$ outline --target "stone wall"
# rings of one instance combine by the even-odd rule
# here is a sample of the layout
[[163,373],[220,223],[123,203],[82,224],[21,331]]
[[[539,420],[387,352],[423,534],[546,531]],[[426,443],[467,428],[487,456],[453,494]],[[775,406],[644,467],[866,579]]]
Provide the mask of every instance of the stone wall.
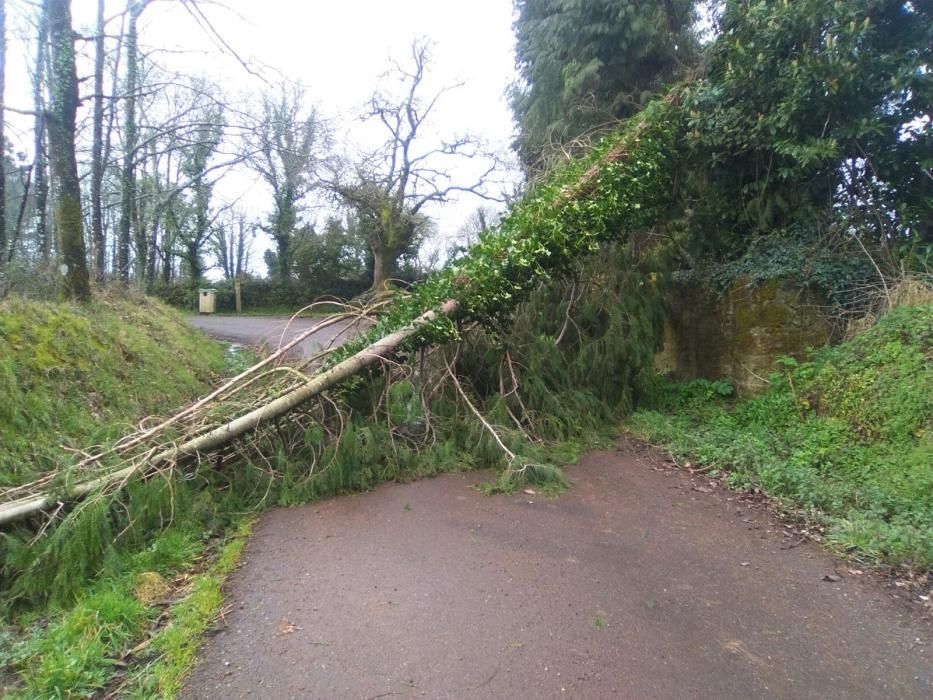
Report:
[[677,379],[705,378],[710,379],[731,378],[740,394],[754,393],[766,386],[766,378],[775,368],[775,359],[784,355],[802,357],[808,347],[820,347],[830,340],[830,325],[817,295],[807,289],[778,280],[755,284],[746,279],[739,279],[726,294],[715,294],[696,284],[675,286],[668,297],[666,321],[662,348],[656,356],[656,367]]

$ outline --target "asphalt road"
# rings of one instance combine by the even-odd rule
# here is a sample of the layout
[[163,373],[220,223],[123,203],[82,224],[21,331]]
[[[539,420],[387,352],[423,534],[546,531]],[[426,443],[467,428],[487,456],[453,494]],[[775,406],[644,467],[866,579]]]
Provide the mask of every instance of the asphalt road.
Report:
[[[289,317],[269,316],[254,316],[197,315],[188,317],[189,323],[196,328],[215,338],[264,348],[270,351],[274,351],[298,335],[325,321],[327,317],[299,318],[289,321]],[[350,319],[323,328],[296,346],[290,354],[295,357],[311,357],[324,347],[332,343],[339,344],[356,333],[359,328],[358,324]]]
[[232,578],[224,628],[207,641],[182,698],[529,698],[900,699],[933,697],[932,628],[909,600],[896,598],[882,581],[834,558],[818,546],[795,538],[763,508],[702,478],[666,468],[646,449],[621,443],[618,450],[592,453],[568,471],[575,485],[555,501],[528,494],[487,497],[470,487],[489,474],[453,474],[406,485],[385,485],[372,492],[266,514],[248,543],[243,566]]

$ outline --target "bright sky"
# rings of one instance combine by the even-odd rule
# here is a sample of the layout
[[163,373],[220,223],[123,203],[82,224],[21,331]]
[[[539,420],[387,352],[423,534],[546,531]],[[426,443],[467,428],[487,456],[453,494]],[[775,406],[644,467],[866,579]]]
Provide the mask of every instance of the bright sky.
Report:
[[[429,89],[463,81],[465,86],[444,96],[437,108],[433,123],[437,137],[472,133],[506,154],[513,129],[505,92],[514,75],[512,0],[474,0],[466,6],[445,0],[231,0],[220,2],[204,1],[200,4],[226,43],[259,72],[274,82],[284,78],[303,84],[324,115],[344,126],[339,136],[347,148],[372,141],[374,133],[355,119],[389,67],[389,57],[405,59],[412,40],[427,36],[433,43]],[[221,50],[177,0],[156,0],[144,13],[140,25],[140,45],[145,51],[156,47],[168,50],[157,59],[164,65],[186,73],[206,75],[219,81],[226,92],[239,96],[262,87],[262,82]],[[8,32],[7,103],[28,108],[30,100],[28,68],[33,50],[18,39],[34,34],[30,18],[35,13],[36,0],[8,0]],[[268,195],[255,179],[242,173],[231,176],[215,191],[219,200],[240,198],[252,211],[264,207]],[[443,238],[453,235],[481,200],[466,194],[457,201],[432,211]],[[73,0],[74,25],[85,35],[92,35],[97,0]],[[9,138],[28,144],[31,121],[12,119]],[[123,0],[107,0],[106,16],[115,15],[125,7]],[[466,181],[472,175],[468,166],[463,174]]]

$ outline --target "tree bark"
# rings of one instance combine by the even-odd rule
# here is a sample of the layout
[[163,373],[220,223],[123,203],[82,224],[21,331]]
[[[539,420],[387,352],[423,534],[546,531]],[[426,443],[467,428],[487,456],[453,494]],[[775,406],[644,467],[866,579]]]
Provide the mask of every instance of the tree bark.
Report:
[[80,185],[75,154],[75,121],[78,102],[78,90],[70,7],[70,0],[45,0],[46,15],[51,46],[50,95],[50,109],[47,115],[47,126],[49,138],[51,171],[56,187],[54,214],[62,261],[63,283],[62,294],[65,298],[87,302],[91,297],[83,231]]
[[9,263],[13,260],[22,230],[23,221],[28,204],[30,192],[32,175],[32,167],[26,169],[25,178],[23,182],[23,192],[12,234],[9,241],[7,251],[0,250],[0,255],[6,255],[6,262]]
[[291,278],[292,269],[291,262],[293,252],[291,243],[294,236],[298,218],[296,207],[296,195],[291,187],[286,184],[283,192],[277,195],[274,232],[273,233],[276,244],[277,253],[278,273],[281,281],[286,284]]
[[127,0],[128,22],[126,41],[126,59],[125,102],[124,111],[125,123],[121,177],[121,207],[117,266],[121,281],[126,285],[129,281],[129,261],[131,242],[131,230],[134,213],[136,194],[135,162],[137,142],[136,95],[138,88],[138,19],[146,4],[139,0]]
[[45,59],[48,48],[48,21],[46,9],[43,5],[39,21],[33,90],[33,107],[36,115],[34,126],[33,143],[34,155],[35,219],[35,236],[39,252],[44,262],[49,263],[51,255],[51,243],[49,237],[47,218],[47,209],[49,189],[46,175],[47,157],[45,142],[45,106],[43,102],[43,81],[45,77]]
[[[4,125],[4,112],[0,108],[0,266],[5,262],[7,246],[6,225],[6,209],[5,205],[6,199],[6,162],[5,158],[6,148]],[[5,65],[6,44],[5,21],[5,0],[0,0],[0,107],[4,106],[5,88]]]
[[373,246],[372,250],[373,262],[373,278],[371,290],[376,293],[380,293],[386,291],[386,283],[390,279],[394,262],[393,257],[386,248],[378,246]]
[[192,286],[197,289],[203,274],[200,246],[194,241],[185,241],[184,245],[185,249],[184,259],[188,266],[188,270]]
[[105,32],[105,0],[98,0],[95,45],[94,91],[93,114],[91,193],[91,202],[92,208],[91,223],[95,260],[95,275],[98,282],[103,282],[105,276],[106,244],[103,224],[102,201],[102,187],[104,170],[103,155],[103,108]]

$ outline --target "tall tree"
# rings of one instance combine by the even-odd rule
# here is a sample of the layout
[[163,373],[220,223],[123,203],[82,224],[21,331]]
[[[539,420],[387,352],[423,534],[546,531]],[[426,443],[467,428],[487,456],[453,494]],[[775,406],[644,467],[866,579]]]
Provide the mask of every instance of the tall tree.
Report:
[[92,130],[91,215],[92,240],[94,249],[95,263],[94,267],[97,281],[102,283],[105,273],[105,253],[106,243],[103,225],[102,190],[104,171],[103,151],[104,87],[105,41],[105,0],[97,0],[97,13],[95,43],[94,85]]
[[[339,162],[330,177],[329,187],[357,214],[360,224],[366,232],[373,260],[372,292],[382,293],[395,270],[399,257],[417,243],[419,235],[429,223],[424,208],[431,203],[445,203],[457,192],[468,192],[491,199],[484,191],[498,164],[494,158],[484,152],[475,138],[464,136],[437,143],[426,132],[426,125],[441,97],[457,85],[445,87],[424,97],[424,82],[429,61],[428,45],[422,40],[411,45],[411,65],[407,68],[399,64],[387,77],[400,85],[399,95],[376,94],[371,98],[365,118],[376,122],[383,127],[387,139],[380,148],[364,157],[353,169]],[[454,180],[449,169],[452,161],[476,160],[478,176],[470,183],[461,183]],[[345,172],[355,170],[355,178],[347,181]]]
[[124,283],[128,283],[130,270],[131,229],[135,214],[136,194],[136,169],[138,130],[136,115],[136,105],[139,80],[138,19],[150,0],[127,0],[128,26],[125,40],[126,48],[126,74],[124,88],[124,114],[123,159],[121,175],[121,198],[118,253],[117,265],[120,278]]
[[275,240],[278,266],[278,276],[286,281],[291,273],[292,242],[298,225],[300,204],[315,186],[315,173],[321,161],[328,138],[326,129],[315,108],[308,106],[304,91],[300,88],[282,86],[277,94],[267,93],[262,97],[261,118],[247,139],[248,162],[273,191],[273,209],[267,225],[262,228]]
[[210,206],[213,184],[208,177],[210,162],[221,140],[223,132],[223,115],[219,108],[215,106],[206,111],[203,123],[198,126],[195,132],[193,143],[184,151],[185,155],[181,170],[189,179],[190,196],[182,204],[185,225],[178,227],[176,240],[181,244],[179,255],[186,264],[192,285],[197,285],[204,273],[204,267],[202,255],[211,235],[211,228],[215,218],[211,216]]
[[255,227],[249,224],[246,214],[242,212],[232,211],[225,216],[220,217],[214,228],[212,243],[213,251],[225,278],[229,280],[239,277],[248,273],[248,260],[255,233]]
[[46,77],[46,55],[48,51],[48,24],[45,5],[40,12],[36,50],[35,71],[33,86],[33,107],[35,115],[33,138],[34,166],[33,176],[35,196],[34,208],[35,214],[35,236],[40,254],[45,263],[50,261],[52,247],[48,228],[47,213],[49,190],[47,175],[47,153],[45,136],[46,124],[45,100],[43,96]]
[[849,241],[855,231],[883,249],[898,244],[908,247],[933,240],[933,71],[933,1],[909,2],[902,0],[796,0],[792,3],[731,0],[725,4],[720,20],[720,37],[705,55],[706,75],[693,83],[684,103],[692,116],[685,140],[693,159],[681,185],[692,191],[689,204],[700,252],[733,255],[757,238],[782,236],[819,240],[830,227],[843,229]]
[[540,161],[553,150],[570,143],[595,127],[610,124],[639,110],[652,92],[677,75],[681,67],[693,59],[697,42],[693,33],[695,0],[516,0],[516,60],[520,81],[513,87],[511,101],[518,130],[515,146],[526,167],[533,169],[547,166]]
[[0,0],[0,266],[5,260],[7,247],[6,224],[6,170],[5,165],[6,143],[4,126],[5,118],[2,108],[4,104],[5,90],[6,55],[6,15],[5,0]]
[[63,272],[63,297],[81,301],[89,300],[91,295],[83,232],[80,185],[75,154],[75,121],[78,102],[78,85],[75,62],[74,39],[69,0],[44,0],[44,12],[48,27],[51,60],[50,71],[50,104],[46,119],[49,142],[49,152],[51,171],[55,186],[54,212]]
[[[5,154],[6,161],[5,165],[7,176],[15,170],[19,172],[19,178],[13,181],[13,188],[7,180],[5,192],[10,201],[18,201],[14,216],[7,206],[7,224],[6,228],[8,241],[6,250],[0,248],[0,268],[13,260],[18,248],[22,231],[25,215],[31,199],[31,190],[32,164],[26,164],[24,154],[17,154],[19,162],[14,161],[9,154]],[[10,225],[12,219],[12,228]]]

